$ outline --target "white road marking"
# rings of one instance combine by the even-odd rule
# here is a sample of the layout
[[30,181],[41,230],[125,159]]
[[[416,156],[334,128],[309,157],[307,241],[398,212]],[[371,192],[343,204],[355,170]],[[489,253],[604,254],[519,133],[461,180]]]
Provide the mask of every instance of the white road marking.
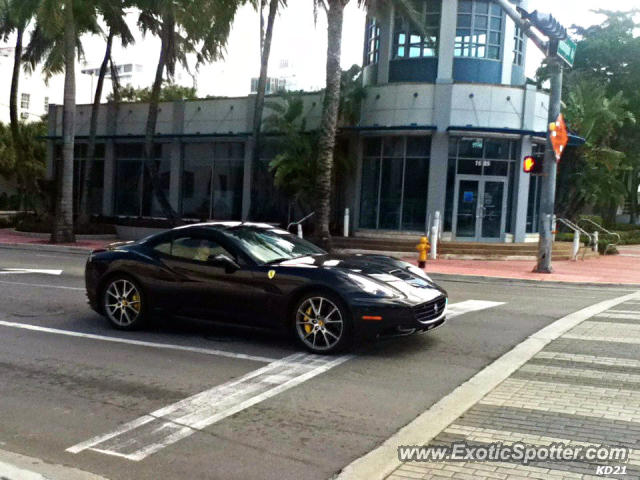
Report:
[[623,319],[640,320],[640,311],[633,312],[629,311],[611,311],[611,313],[604,313],[598,316],[598,318]]
[[17,282],[0,281],[0,284],[9,285],[27,286],[31,287],[42,288],[48,288],[68,290],[77,291],[85,291],[85,288],[77,287],[72,287],[52,285],[42,284],[37,284]]
[[210,355],[268,363],[278,360],[276,359],[267,357],[250,355],[219,350],[171,344],[159,343],[108,336],[77,332],[68,330],[57,329],[27,324],[13,322],[9,322],[0,320],[0,326],[21,329],[66,336],[85,338],[95,340],[154,348],[183,351],[205,354]]
[[298,385],[352,358],[350,355],[331,357],[308,354],[294,354],[234,380],[218,386],[151,413],[122,426],[114,432],[99,436],[71,447],[67,451],[71,453],[78,453],[86,449],[135,461],[139,461],[150,455],[219,421]]
[[469,312],[483,310],[496,307],[505,304],[505,302],[482,301],[480,300],[469,300],[449,305],[447,311],[447,319],[451,319]]
[[563,338],[575,340],[595,341],[604,342],[618,343],[629,344],[640,344],[640,338],[619,337],[607,336],[590,335],[574,334],[568,334],[563,336]]
[[13,268],[4,268],[0,270],[0,274],[38,274],[53,275],[58,276],[62,274],[64,270],[40,269],[35,269]]
[[[352,355],[330,357],[299,353],[273,362],[240,378],[215,387],[136,419],[123,425],[112,432],[98,436],[68,448],[67,451],[75,454],[87,450],[123,458],[134,461],[139,461],[154,453],[238,412],[246,409],[325,372],[351,359]],[[504,302],[490,302],[472,300],[449,305],[449,317],[455,317],[471,311],[481,310],[504,304]]]

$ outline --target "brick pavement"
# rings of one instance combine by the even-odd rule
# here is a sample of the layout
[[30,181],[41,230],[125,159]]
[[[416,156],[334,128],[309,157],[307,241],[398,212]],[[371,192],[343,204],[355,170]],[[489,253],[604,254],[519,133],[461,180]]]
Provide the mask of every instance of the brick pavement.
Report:
[[625,475],[596,476],[596,463],[578,462],[537,462],[526,466],[514,463],[482,462],[412,462],[401,464],[386,478],[390,480],[425,479],[501,479],[555,479],[640,478],[640,296],[629,300],[584,321],[550,343],[434,438],[428,445],[445,445],[459,441],[479,445],[501,442],[506,445],[521,442],[533,445],[549,445],[556,442],[571,445],[603,445],[628,447],[631,452]]

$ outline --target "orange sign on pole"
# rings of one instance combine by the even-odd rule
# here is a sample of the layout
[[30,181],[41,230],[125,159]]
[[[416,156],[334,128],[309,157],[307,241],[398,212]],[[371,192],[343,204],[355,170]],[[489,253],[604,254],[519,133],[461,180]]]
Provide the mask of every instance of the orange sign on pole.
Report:
[[568,133],[565,121],[563,116],[561,113],[555,122],[552,122],[549,126],[551,141],[557,162],[560,162],[564,150],[568,143]]

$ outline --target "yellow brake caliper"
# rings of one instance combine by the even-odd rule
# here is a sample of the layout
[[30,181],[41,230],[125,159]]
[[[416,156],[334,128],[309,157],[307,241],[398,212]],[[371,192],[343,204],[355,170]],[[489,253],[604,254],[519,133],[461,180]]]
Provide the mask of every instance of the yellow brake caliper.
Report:
[[307,334],[311,332],[312,328],[309,315],[311,314],[312,309],[313,308],[309,307],[306,312],[305,316],[305,320],[306,322],[304,326],[305,331]]
[[137,293],[132,297],[132,300],[131,304],[134,309],[138,312],[139,312],[140,308],[140,297],[138,293]]

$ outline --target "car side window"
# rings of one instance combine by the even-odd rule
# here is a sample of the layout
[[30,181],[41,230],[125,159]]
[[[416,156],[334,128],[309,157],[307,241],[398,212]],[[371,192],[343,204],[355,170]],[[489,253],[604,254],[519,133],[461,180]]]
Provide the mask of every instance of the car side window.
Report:
[[206,262],[212,257],[223,254],[233,258],[231,254],[216,242],[210,239],[193,237],[181,237],[173,239],[170,255],[175,257],[192,261],[202,262]]
[[169,255],[171,255],[171,241],[166,241],[168,242],[164,242],[157,244],[154,248],[153,246],[153,250],[162,254]]

